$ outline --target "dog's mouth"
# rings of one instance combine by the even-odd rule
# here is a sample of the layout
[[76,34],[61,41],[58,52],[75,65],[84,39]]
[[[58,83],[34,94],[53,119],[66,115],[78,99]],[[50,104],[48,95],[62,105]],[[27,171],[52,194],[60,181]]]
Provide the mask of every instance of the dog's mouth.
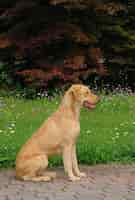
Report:
[[97,105],[88,101],[84,101],[83,104],[84,107],[90,109],[94,109],[96,106]]

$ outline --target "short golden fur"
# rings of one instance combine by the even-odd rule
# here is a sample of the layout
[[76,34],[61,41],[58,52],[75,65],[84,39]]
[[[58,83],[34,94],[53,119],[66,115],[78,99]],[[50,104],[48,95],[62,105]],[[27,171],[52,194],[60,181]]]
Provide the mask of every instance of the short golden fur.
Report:
[[88,87],[80,84],[76,84],[71,86],[65,94],[59,107],[57,111],[50,116],[43,124],[32,136],[24,145],[18,154],[16,160],[16,177],[23,180],[40,181],[48,181],[55,177],[55,173],[49,172],[48,173],[44,170],[48,167],[48,157],[52,155],[62,154],[64,166],[65,171],[71,181],[79,180],[80,178],[85,176],[85,173],[80,172],[77,161],[76,150],[76,143],[80,130],[80,124],[79,119],[80,113],[80,109],[82,106],[86,107],[90,109],[94,108],[99,99],[96,95],[91,92]]

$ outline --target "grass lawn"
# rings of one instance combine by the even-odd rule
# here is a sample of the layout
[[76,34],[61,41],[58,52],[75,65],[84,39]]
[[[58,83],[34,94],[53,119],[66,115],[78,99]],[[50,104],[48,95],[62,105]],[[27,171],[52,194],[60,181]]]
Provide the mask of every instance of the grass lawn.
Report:
[[[82,108],[81,115],[81,133],[78,142],[77,149],[79,161],[86,164],[104,163],[116,161],[129,163],[130,162],[135,161],[135,96],[116,95],[102,97],[102,100],[95,110],[90,111]],[[0,167],[12,165],[14,164],[16,154],[22,145],[50,114],[58,108],[59,101],[58,97],[50,101],[45,98],[33,100],[29,100],[21,99],[10,97],[0,97]],[[61,164],[61,159],[58,157],[56,157],[51,159],[50,165]]]

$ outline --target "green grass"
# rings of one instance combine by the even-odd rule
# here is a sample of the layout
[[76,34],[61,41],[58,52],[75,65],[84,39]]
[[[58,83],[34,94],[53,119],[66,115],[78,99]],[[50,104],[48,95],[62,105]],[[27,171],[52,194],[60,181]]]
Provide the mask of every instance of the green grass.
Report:
[[[135,161],[135,96],[129,96],[119,95],[102,97],[102,100],[95,110],[90,111],[82,108],[81,115],[81,131],[77,146],[78,159],[82,163],[90,164],[114,162],[114,161],[127,163]],[[50,101],[46,99],[27,100],[23,99],[19,99],[11,97],[1,97],[0,100],[0,167],[6,166],[13,165],[15,160],[16,154],[22,145],[50,114],[57,109],[59,103],[59,99],[58,97]],[[51,165],[61,164],[61,159],[58,157],[54,157],[56,158],[51,159]]]

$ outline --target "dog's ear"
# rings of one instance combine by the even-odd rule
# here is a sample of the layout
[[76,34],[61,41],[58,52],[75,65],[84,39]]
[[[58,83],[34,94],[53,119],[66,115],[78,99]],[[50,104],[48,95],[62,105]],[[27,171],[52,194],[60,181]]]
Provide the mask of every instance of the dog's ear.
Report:
[[76,95],[75,94],[75,89],[73,88],[71,88],[69,92],[70,97],[73,99],[75,99]]
[[76,99],[77,98],[77,94],[78,92],[77,88],[73,87],[75,88],[73,88],[70,90],[70,94],[73,99]]
[[81,90],[80,86],[76,86],[75,84],[75,86],[73,85],[69,91],[69,93],[72,97],[73,98],[77,100],[80,92],[80,88]]

